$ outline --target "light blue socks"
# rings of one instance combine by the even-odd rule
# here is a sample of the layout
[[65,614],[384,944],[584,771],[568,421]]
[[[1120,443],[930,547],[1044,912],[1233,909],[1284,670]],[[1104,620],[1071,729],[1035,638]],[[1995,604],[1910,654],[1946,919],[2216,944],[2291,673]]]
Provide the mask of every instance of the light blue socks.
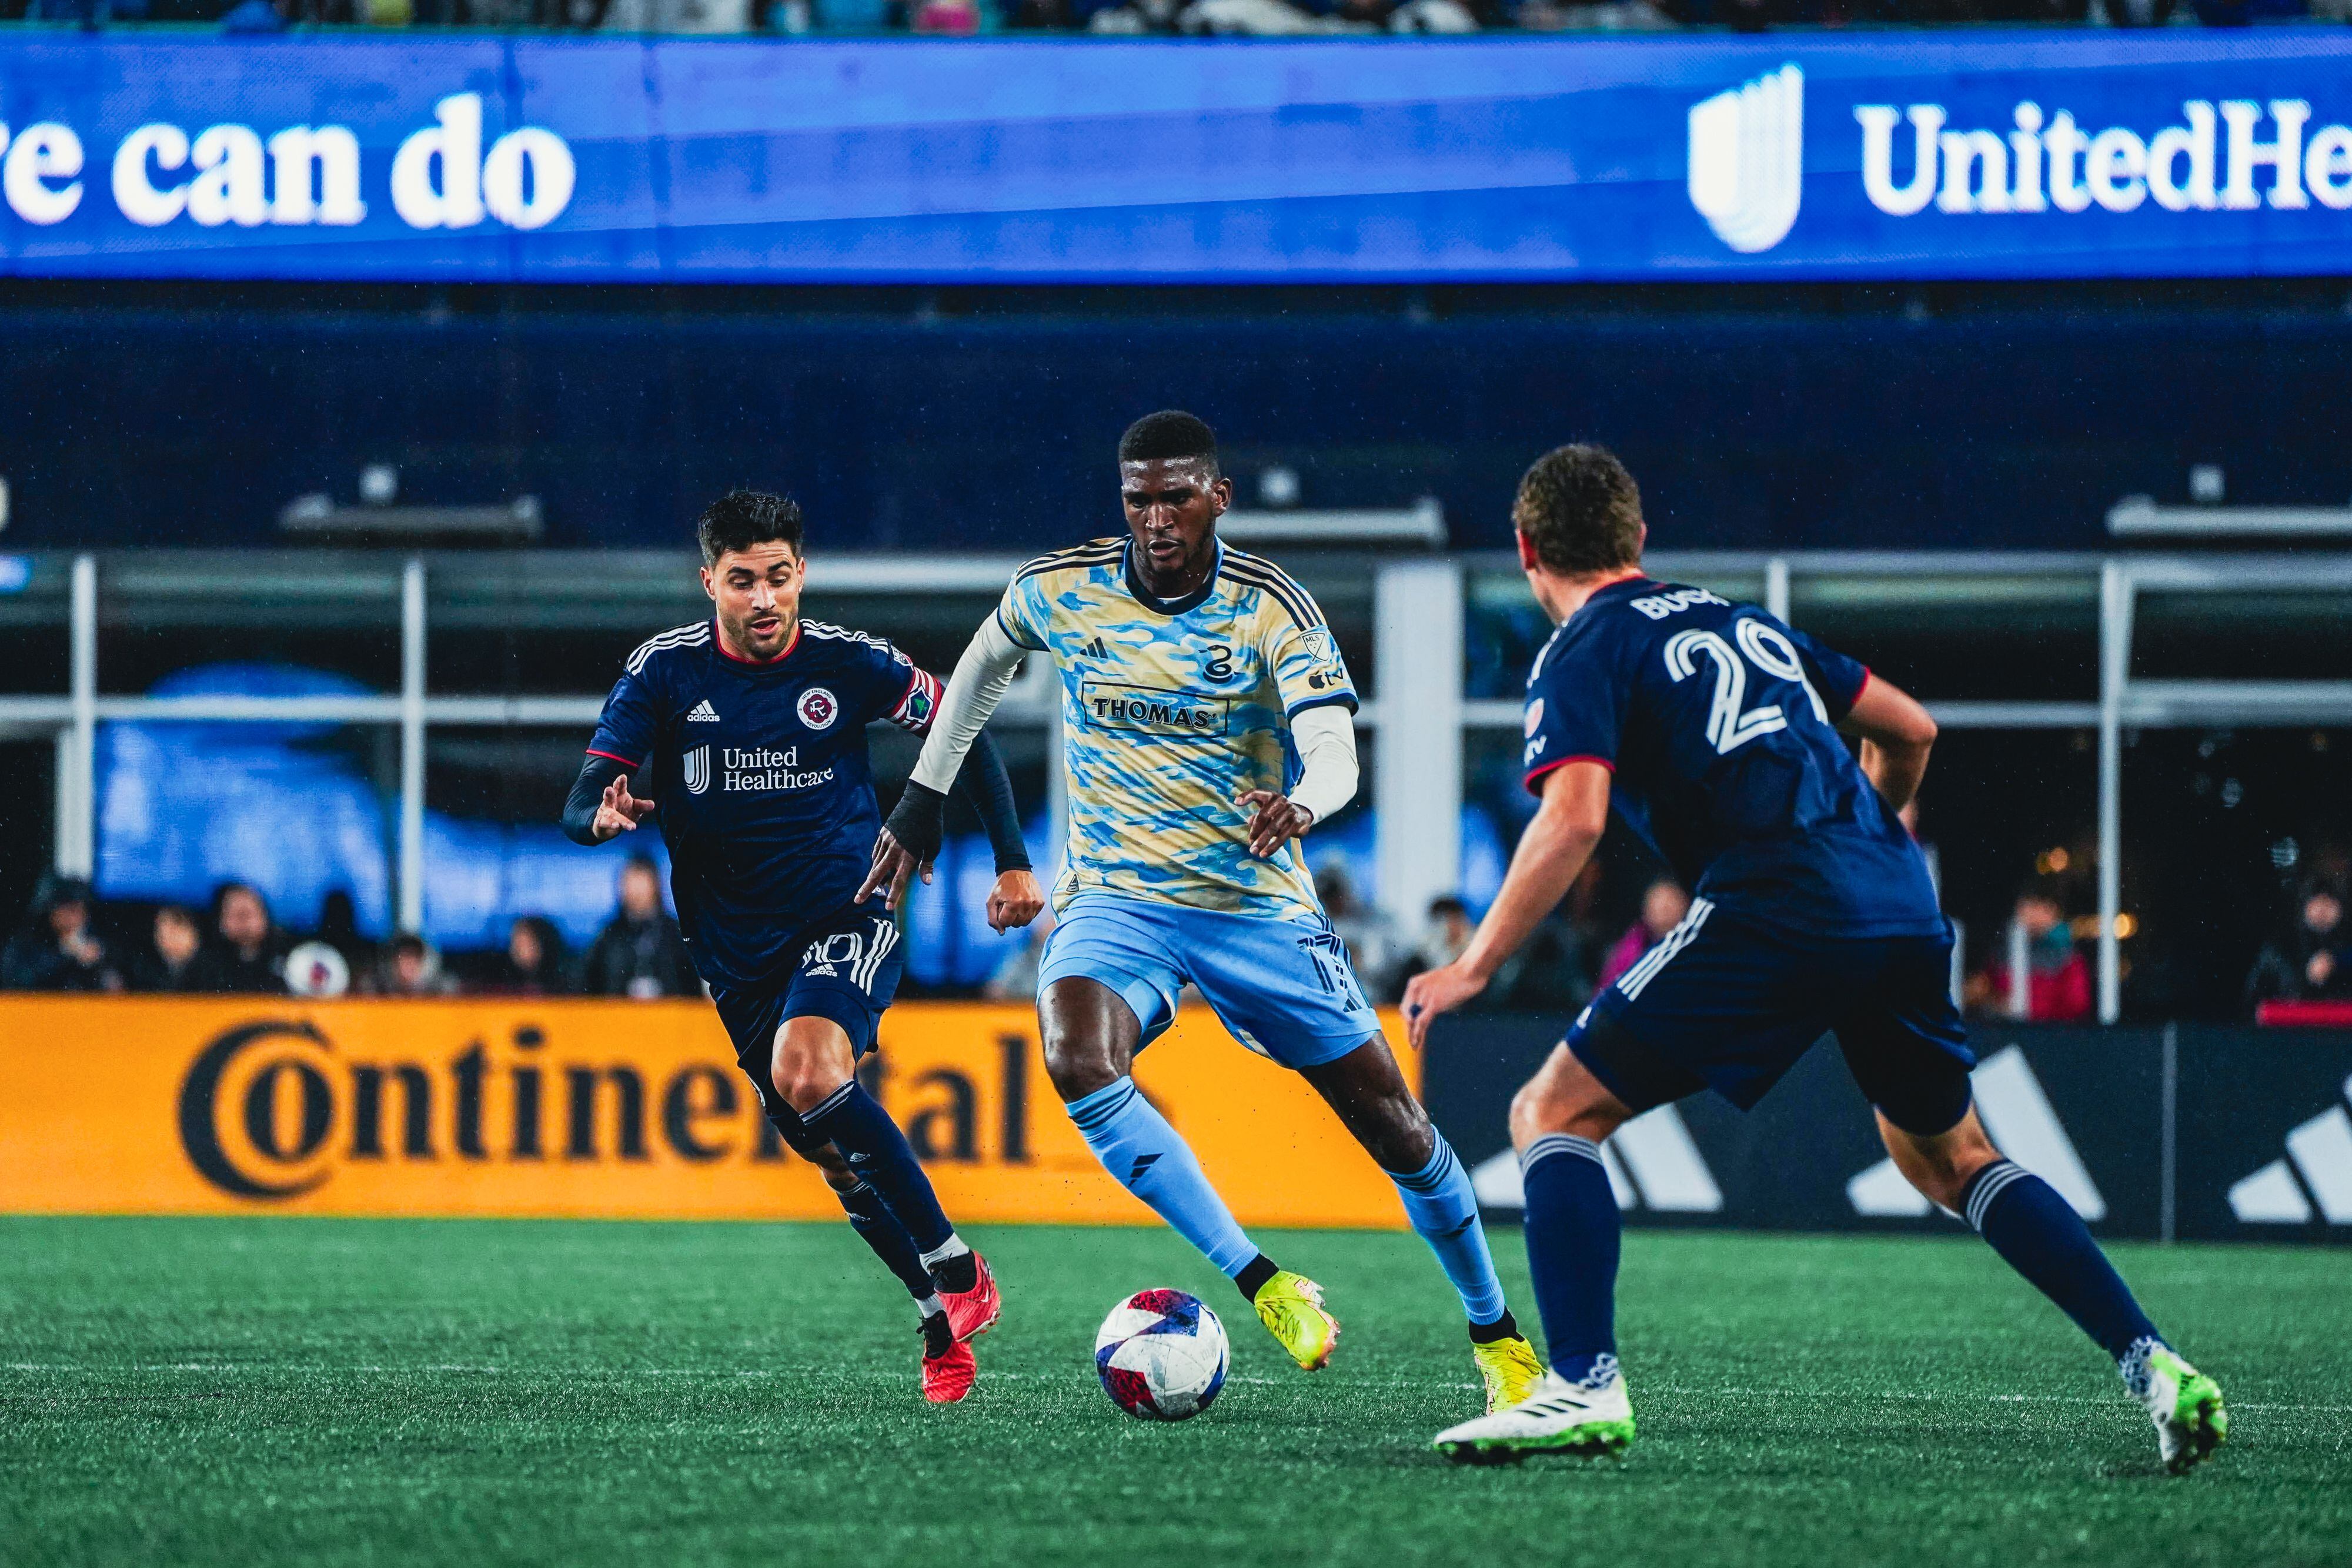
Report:
[[1196,1157],[1164,1117],[1144,1098],[1129,1076],[1067,1103],[1066,1110],[1092,1151],[1114,1177],[1192,1244],[1228,1277],[1234,1277],[1259,1254],[1206,1177]]
[[1428,1243],[1460,1297],[1472,1323],[1490,1323],[1504,1316],[1506,1302],[1479,1218],[1477,1202],[1469,1176],[1447,1141],[1433,1130],[1435,1148],[1423,1168],[1412,1174],[1389,1173],[1396,1184],[1412,1228]]

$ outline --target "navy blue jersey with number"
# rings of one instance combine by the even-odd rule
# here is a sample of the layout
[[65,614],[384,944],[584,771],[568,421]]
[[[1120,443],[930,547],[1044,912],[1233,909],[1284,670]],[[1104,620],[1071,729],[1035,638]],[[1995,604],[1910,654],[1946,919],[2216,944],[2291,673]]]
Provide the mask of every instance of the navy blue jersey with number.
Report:
[[848,906],[867,869],[879,824],[866,736],[867,722],[885,717],[919,735],[928,731],[942,687],[880,638],[804,619],[783,654],[763,663],[742,660],[721,648],[709,621],[677,628],[647,641],[628,656],[588,749],[630,768],[633,793],[652,798],[672,862],[672,887],[681,927],[700,975],[713,987],[744,988],[780,978],[799,957],[802,935]]
[[1706,591],[1638,579],[1604,587],[1559,629],[1536,659],[1528,682],[1524,768],[1531,791],[1547,773],[1575,760],[1597,760],[1612,769],[1612,805],[1695,894],[1783,929],[1839,937],[1942,934],[1945,927],[1923,855],[1835,731],[1868,683],[1869,671],[1751,605],[1732,603]]

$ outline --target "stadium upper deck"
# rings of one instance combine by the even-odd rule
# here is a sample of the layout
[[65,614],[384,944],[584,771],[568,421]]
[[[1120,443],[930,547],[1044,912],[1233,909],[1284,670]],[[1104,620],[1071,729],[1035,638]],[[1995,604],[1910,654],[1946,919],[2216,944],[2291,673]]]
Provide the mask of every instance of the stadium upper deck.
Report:
[[296,26],[443,26],[717,35],[957,36],[1004,32],[1078,32],[1114,37],[1456,34],[1488,31],[1658,32],[1698,28],[1754,32],[1790,27],[1927,27],[1990,23],[2089,27],[2229,26],[2301,21],[2340,24],[2352,16],[2345,0],[5,0],[0,17],[101,26],[152,23],[216,26],[239,33],[275,32]]

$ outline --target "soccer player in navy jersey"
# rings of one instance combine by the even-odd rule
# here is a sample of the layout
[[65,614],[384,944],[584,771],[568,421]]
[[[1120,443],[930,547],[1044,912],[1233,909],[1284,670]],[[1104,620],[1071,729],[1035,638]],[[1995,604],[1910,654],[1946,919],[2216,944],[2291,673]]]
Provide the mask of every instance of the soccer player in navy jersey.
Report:
[[[1598,844],[1612,806],[1696,894],[1685,919],[1589,1005],[1511,1107],[1510,1124],[1525,1177],[1527,1240],[1551,1370],[1520,1406],[1442,1432],[1435,1446],[1457,1460],[1514,1459],[1532,1452],[1620,1452],[1635,1432],[1612,1330],[1620,1214],[1597,1146],[1633,1115],[1707,1088],[1748,1109],[1822,1037],[1833,1032],[1896,1166],[1927,1198],[1960,1217],[2116,1359],[2127,1389],[2152,1415],[2167,1467],[2186,1471],[2222,1442],[2228,1423],[2220,1389],[2168,1346],[2068,1204],[2045,1182],[2000,1155],[1972,1109],[1969,1071],[1975,1061],[1948,988],[1952,938],[1919,851],[1895,815],[1916,796],[1937,728],[1925,708],[1892,685],[1755,607],[1648,578],[1640,564],[1646,531],[1633,476],[1603,448],[1572,444],[1547,454],[1523,477],[1513,509],[1521,561],[1538,601],[1559,628],[1536,659],[1527,685],[1524,772],[1540,802],[1494,905],[1461,957],[1411,982],[1404,1007],[1417,1044],[1435,1016],[1475,996],[1566,892]],[[1840,734],[1860,737],[1858,760]]]
[[[901,977],[899,931],[882,900],[856,897],[880,822],[865,734],[867,722],[887,719],[919,736],[929,731],[942,685],[881,639],[798,617],[805,569],[801,511],[791,500],[740,489],[720,498],[698,519],[703,581],[716,615],[654,636],[631,653],[610,695],[562,816],[567,834],[582,844],[602,843],[656,818],[671,858],[673,894],[685,940],[768,1117],[788,1145],[821,1167],[860,1235],[916,1298],[921,1318],[923,1392],[933,1404],[962,1399],[977,1375],[970,1340],[995,1323],[1001,1298],[985,1261],[958,1237],[903,1134],[854,1076]],[[1002,760],[989,743],[972,751],[955,781],[985,822],[999,869],[987,915],[999,930],[1027,924],[1042,907]]]

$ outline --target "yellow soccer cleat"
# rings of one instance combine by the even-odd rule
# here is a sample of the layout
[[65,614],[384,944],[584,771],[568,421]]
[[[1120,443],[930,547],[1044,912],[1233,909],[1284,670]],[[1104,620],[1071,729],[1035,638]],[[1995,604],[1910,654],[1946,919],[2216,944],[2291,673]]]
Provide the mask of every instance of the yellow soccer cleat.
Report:
[[1473,1355],[1485,1385],[1486,1415],[1492,1416],[1520,1404],[1532,1396],[1547,1370],[1527,1338],[1515,1335],[1488,1343],[1473,1343]]
[[1252,1301],[1259,1319],[1302,1370],[1317,1371],[1327,1365],[1341,1330],[1339,1322],[1324,1307],[1320,1286],[1303,1276],[1287,1270],[1277,1270],[1257,1291]]

